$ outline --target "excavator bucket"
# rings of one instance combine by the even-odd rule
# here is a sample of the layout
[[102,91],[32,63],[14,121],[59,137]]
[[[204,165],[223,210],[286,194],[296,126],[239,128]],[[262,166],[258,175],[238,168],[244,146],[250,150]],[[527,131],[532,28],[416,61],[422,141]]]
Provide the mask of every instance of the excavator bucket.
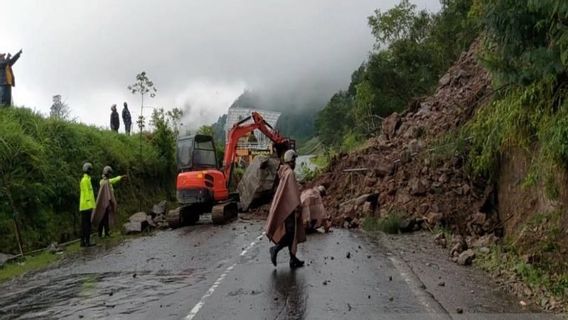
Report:
[[261,156],[257,156],[248,167],[245,172],[237,187],[240,198],[240,206],[243,211],[248,210],[253,204],[261,204],[263,200],[269,200],[273,194],[277,178],[277,171],[281,161],[277,158]]

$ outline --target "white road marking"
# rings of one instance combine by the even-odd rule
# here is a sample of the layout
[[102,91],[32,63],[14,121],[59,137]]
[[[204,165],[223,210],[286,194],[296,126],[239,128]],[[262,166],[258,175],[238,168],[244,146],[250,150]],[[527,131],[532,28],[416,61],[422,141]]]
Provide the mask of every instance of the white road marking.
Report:
[[[193,307],[188,315],[183,319],[188,320],[192,320],[198,313],[204,305],[207,298],[210,297],[221,284],[228,274],[228,273],[234,269],[237,264],[238,263],[234,263],[225,270],[208,290],[201,298],[197,304]],[[251,242],[240,254],[241,257],[245,255],[248,251],[254,247],[259,240],[261,240],[265,233],[263,233],[257,237],[255,241]]]
[[447,310],[431,295],[426,294],[423,289],[420,289],[420,284],[423,284],[418,277],[410,268],[406,263],[396,257],[390,256],[389,259],[392,263],[395,268],[406,283],[417,299],[428,311],[430,315],[436,315],[436,319],[452,319]]

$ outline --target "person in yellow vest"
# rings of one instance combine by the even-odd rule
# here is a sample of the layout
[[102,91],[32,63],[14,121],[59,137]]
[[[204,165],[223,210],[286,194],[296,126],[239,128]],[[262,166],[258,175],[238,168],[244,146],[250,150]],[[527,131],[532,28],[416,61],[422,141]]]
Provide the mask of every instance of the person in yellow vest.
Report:
[[91,216],[92,212],[95,207],[95,190],[97,189],[91,176],[93,171],[93,167],[91,163],[87,162],[83,164],[83,176],[80,182],[80,202],[79,207],[81,222],[81,241],[80,243],[81,247],[89,247],[93,245],[90,241],[91,225]]
[[103,170],[102,177],[100,181],[100,187],[92,216],[91,221],[98,225],[98,232],[99,238],[106,237],[110,237],[110,226],[114,224],[117,207],[117,204],[115,199],[113,186],[124,179],[127,180],[127,176],[125,175],[112,178],[113,169],[109,166],[105,166]]
[[21,49],[16,55],[12,56],[10,54],[6,54],[0,53],[0,106],[12,106],[12,89],[15,85],[15,78],[12,69],[12,67],[20,57],[22,53]]

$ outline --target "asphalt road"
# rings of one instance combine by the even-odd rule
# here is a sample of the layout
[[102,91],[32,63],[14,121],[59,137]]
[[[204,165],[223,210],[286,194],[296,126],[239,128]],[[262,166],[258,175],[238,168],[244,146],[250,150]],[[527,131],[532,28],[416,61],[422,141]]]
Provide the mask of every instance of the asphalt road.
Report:
[[[475,283],[476,294],[464,286],[451,287],[446,292],[429,289],[415,272],[417,266],[407,257],[400,257],[401,245],[411,247],[416,244],[407,239],[399,242],[395,249],[387,244],[394,239],[346,230],[336,230],[329,234],[310,235],[307,243],[301,245],[298,256],[306,261],[306,267],[294,271],[289,269],[287,252],[281,251],[276,269],[269,261],[268,249],[270,244],[262,234],[263,221],[240,220],[224,226],[213,226],[205,220],[199,225],[132,239],[112,248],[96,247],[87,249],[80,255],[55,268],[28,276],[0,286],[0,319],[15,319],[313,319],[508,319],[542,319],[550,316],[522,312],[513,298],[502,295],[488,283]],[[471,271],[465,268],[434,272],[430,277],[448,276],[447,282],[463,280]],[[455,305],[463,306],[464,314],[459,314]]]

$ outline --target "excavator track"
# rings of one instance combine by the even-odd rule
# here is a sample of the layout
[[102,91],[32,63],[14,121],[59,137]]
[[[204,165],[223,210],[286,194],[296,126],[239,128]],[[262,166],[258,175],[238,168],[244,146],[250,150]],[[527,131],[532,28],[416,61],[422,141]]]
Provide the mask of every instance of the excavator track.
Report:
[[232,201],[221,203],[213,206],[211,214],[213,223],[219,225],[224,224],[238,217],[238,209],[237,202]]
[[170,211],[166,217],[169,227],[173,229],[184,226],[196,224],[199,220],[199,216],[204,210],[202,207],[193,205],[186,206],[180,207],[175,210]]
[[178,209],[172,210],[166,215],[166,219],[170,228],[174,229],[180,227],[181,227],[180,210],[180,208],[176,208]]

